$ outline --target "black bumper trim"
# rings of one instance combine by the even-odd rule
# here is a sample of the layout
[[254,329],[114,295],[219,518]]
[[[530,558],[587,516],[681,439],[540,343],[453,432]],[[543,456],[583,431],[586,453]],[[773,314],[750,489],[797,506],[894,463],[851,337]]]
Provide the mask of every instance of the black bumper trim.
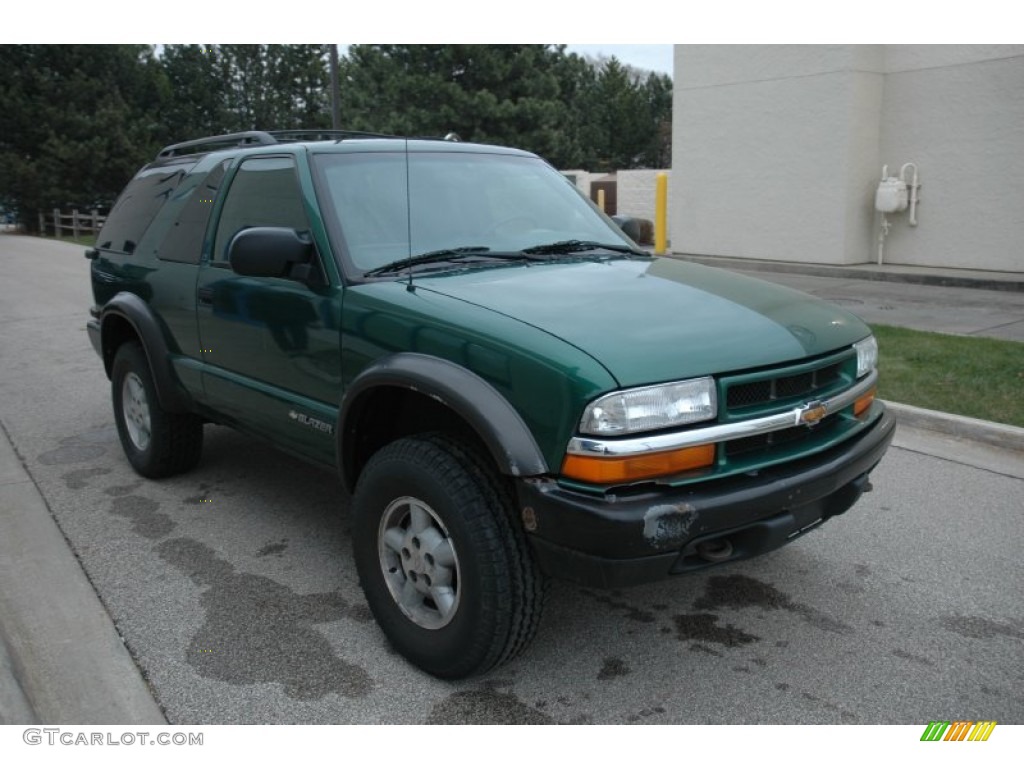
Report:
[[[552,482],[522,481],[518,483],[520,507],[531,522],[530,539],[540,564],[549,575],[598,586],[622,586],[656,580],[675,574],[751,557],[776,549],[822,522],[851,508],[867,485],[867,477],[889,447],[895,430],[895,418],[884,409],[873,425],[860,434],[821,454],[763,470],[756,475],[736,477],[674,489],[658,489],[631,497],[599,498],[568,490]],[[728,539],[731,555],[712,563],[696,553],[700,543]]]
[[102,359],[101,327],[98,319],[91,318],[87,322],[86,329],[91,343],[96,352]]

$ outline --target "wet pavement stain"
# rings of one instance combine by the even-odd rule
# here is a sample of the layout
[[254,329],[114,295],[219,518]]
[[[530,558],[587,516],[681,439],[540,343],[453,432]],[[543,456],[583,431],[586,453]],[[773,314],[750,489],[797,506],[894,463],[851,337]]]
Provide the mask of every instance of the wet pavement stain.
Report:
[[971,639],[990,639],[998,635],[1019,639],[1024,639],[1024,622],[1002,623],[978,617],[957,615],[940,616],[940,624],[946,630]]
[[847,634],[853,631],[851,627],[807,605],[793,601],[790,597],[770,585],[743,575],[711,577],[708,581],[704,596],[698,599],[693,606],[695,610],[713,610],[725,607],[735,609],[749,607],[758,607],[769,610],[781,609],[795,614],[811,625],[827,631],[842,634]]
[[462,691],[451,694],[434,705],[426,721],[429,724],[516,725],[543,725],[557,723],[550,716],[526,704],[512,694],[499,692],[494,690],[477,690],[473,691]]
[[329,623],[348,618],[363,622],[369,619],[369,611],[362,605],[352,605],[335,592],[303,594],[263,576],[238,572],[209,546],[189,538],[177,538],[162,542],[156,549],[160,557],[186,574],[197,586],[205,588],[200,599],[205,612],[204,621],[187,650],[186,660],[202,676],[235,684],[279,683],[290,698],[301,700],[319,699],[331,693],[349,697],[364,697],[373,690],[373,682],[365,670],[338,657],[325,637],[312,625]]
[[635,723],[654,716],[658,714],[663,714],[667,711],[661,706],[657,706],[652,708],[646,708],[634,714],[629,715],[626,722]]
[[111,444],[118,439],[115,427],[104,427],[91,430],[61,439],[61,447],[38,455],[36,460],[45,465],[58,465],[76,463],[87,461],[100,457],[107,451],[106,445]]
[[131,522],[133,532],[145,538],[153,540],[161,538],[171,533],[177,525],[167,514],[157,512],[161,503],[143,496],[127,495],[116,497],[111,504],[110,513],[127,519]]
[[105,488],[104,492],[111,496],[123,496],[128,494],[137,489],[142,485],[142,480],[123,485],[116,485]]
[[654,614],[618,600],[614,600],[613,597],[622,597],[622,592],[612,592],[611,596],[589,590],[581,589],[580,593],[595,600],[595,601],[612,608],[624,611],[626,618],[642,623],[653,623],[656,619]]
[[92,460],[101,456],[107,451],[103,446],[86,444],[82,445],[74,444],[42,453],[37,458],[40,463],[46,465],[59,465],[83,462]]
[[711,648],[710,647],[700,643],[692,643],[688,649],[692,652],[700,652],[709,655],[721,658],[724,654]]
[[680,641],[694,641],[719,644],[728,647],[738,647],[752,643],[762,638],[743,631],[730,624],[722,626],[717,625],[718,617],[712,614],[702,613],[696,614],[679,615],[674,617],[677,637]]
[[273,555],[282,556],[282,553],[288,548],[288,539],[283,539],[277,542],[268,543],[257,551],[257,556],[262,557]]
[[897,657],[927,666],[934,666],[934,662],[922,656],[898,649],[892,650],[892,655]]
[[185,497],[181,501],[186,504],[198,504],[208,502],[210,499],[212,487],[207,483],[199,483],[199,491],[197,495]]
[[83,469],[73,470],[61,476],[69,490],[80,490],[88,486],[88,480],[95,477],[107,474],[112,471],[108,468],[85,468]]
[[802,692],[801,695],[806,700],[816,704],[821,708],[833,713],[839,714],[840,718],[843,723],[849,723],[856,722],[858,718],[856,714],[837,705],[807,692]]
[[632,672],[631,668],[621,659],[616,657],[608,657],[603,660],[603,665],[597,676],[597,680],[608,680],[628,675]]

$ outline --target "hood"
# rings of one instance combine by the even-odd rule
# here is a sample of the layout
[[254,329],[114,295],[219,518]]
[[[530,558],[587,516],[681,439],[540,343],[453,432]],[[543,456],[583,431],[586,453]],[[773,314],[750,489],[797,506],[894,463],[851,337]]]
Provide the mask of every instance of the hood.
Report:
[[780,364],[832,351],[864,338],[871,332],[858,317],[801,292],[719,269],[668,258],[649,260],[572,261],[537,265],[468,270],[415,280],[417,287],[496,311],[545,331],[578,348],[598,361],[625,387]]

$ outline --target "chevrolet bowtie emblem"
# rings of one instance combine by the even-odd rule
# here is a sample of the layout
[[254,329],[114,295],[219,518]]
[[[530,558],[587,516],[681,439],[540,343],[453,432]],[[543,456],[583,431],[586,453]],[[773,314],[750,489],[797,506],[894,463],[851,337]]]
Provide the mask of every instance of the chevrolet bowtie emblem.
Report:
[[796,411],[795,421],[796,425],[800,425],[813,426],[822,420],[828,413],[828,409],[826,405],[818,400],[805,404]]

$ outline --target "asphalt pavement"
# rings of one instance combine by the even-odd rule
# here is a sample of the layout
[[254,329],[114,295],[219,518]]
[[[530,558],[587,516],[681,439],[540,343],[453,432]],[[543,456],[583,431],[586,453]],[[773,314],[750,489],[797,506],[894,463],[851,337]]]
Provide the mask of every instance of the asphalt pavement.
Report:
[[[215,716],[174,681],[180,670],[164,673],[157,630],[144,619],[178,633],[174,611],[186,612],[187,604],[152,606],[130,582],[140,554],[125,548],[135,540],[157,542],[164,582],[180,570],[205,590],[204,602],[219,589],[258,590],[285,605],[303,604],[322,621],[347,619],[361,640],[379,643],[361,603],[330,598],[329,583],[307,585],[300,601],[290,592],[275,596],[275,581],[245,573],[190,537],[167,538],[177,523],[140,493],[124,470],[85,466],[115,445],[108,414],[84,420],[76,407],[75,380],[66,381],[67,397],[49,394],[44,424],[25,418],[35,377],[69,335],[88,346],[83,329],[90,298],[80,247],[0,234],[0,285],[15,285],[0,303],[0,347],[5,353],[0,376],[0,672],[0,724],[210,722]],[[903,276],[893,270],[825,272],[814,267],[743,265],[719,261],[718,265],[798,288],[844,306],[871,322],[1024,341],[1024,287],[1017,287],[1012,276],[980,276],[972,282],[958,273]],[[928,473],[934,487],[947,465],[965,468],[972,494],[994,487],[1005,497],[992,505],[990,532],[996,559],[1011,557],[998,548],[1020,528],[1009,516],[1024,490],[1024,430],[895,405],[901,417],[892,472]],[[562,722],[591,695],[548,697],[540,691],[529,706],[510,694],[511,686],[500,674],[481,687],[454,690],[421,715],[368,711],[369,721],[473,722],[481,706],[497,722]],[[847,623],[773,591],[739,570],[706,580],[705,610],[760,604],[764,610],[792,614],[834,639],[846,633]],[[965,609],[937,620],[965,643],[992,637],[1007,644],[1008,659],[1019,661],[1024,629],[1019,624],[968,617]],[[130,524],[135,538],[110,542],[86,530],[74,514],[75,498],[92,495],[110,502],[111,513]],[[592,721],[731,722],[738,716],[726,708],[692,715],[638,701],[633,715],[612,708]],[[858,722],[857,713],[805,690],[802,705],[815,710],[781,709],[782,722]],[[710,640],[691,639],[691,659],[721,657],[716,641],[729,648],[751,642],[733,625],[707,626]],[[618,595],[583,594],[583,603],[597,603],[642,625],[655,623],[660,602],[641,612]],[[581,613],[580,598],[566,593],[554,599],[563,609],[537,644],[551,644],[553,624],[587,625],[598,634],[606,630]],[[359,663],[340,662],[334,694],[364,697],[372,686]],[[886,567],[877,552],[848,564],[845,586],[862,593],[869,573]],[[989,678],[978,694],[1013,715],[1024,713],[1022,699]],[[607,654],[598,658],[597,680],[620,682],[638,669],[627,660]],[[205,677],[255,683],[281,678],[247,666],[228,675],[209,657]],[[919,666],[926,678],[938,674],[926,648],[900,648],[888,662]],[[306,615],[282,632],[299,644],[322,643]],[[413,675],[410,695],[430,703],[435,682]],[[1014,594],[992,597],[991,611],[1019,616]],[[748,674],[773,664],[769,651],[731,669]],[[260,548],[261,563],[270,563],[290,546],[285,538]],[[825,532],[817,554],[804,559],[807,571],[836,547]],[[313,537],[312,559],[333,557],[332,542]],[[308,702],[327,693],[285,687],[286,698]],[[212,441],[227,455],[241,446],[232,436],[218,433]],[[213,638],[259,617],[209,627]],[[762,573],[779,581],[778,560],[765,559]],[[892,593],[918,577],[908,573],[886,585]],[[95,389],[96,370],[70,367]],[[253,709],[255,721],[278,721],[275,711]],[[48,273],[25,270],[25,263],[46,258]],[[345,565],[335,579],[352,588],[352,569]],[[18,338],[31,329],[38,346],[18,345]],[[299,708],[290,721],[312,721],[311,710]],[[876,723],[902,714],[875,709]],[[269,472],[277,453],[257,454]],[[783,696],[791,684],[777,681],[771,695]],[[122,548],[101,564],[98,549]],[[229,615],[238,601],[227,598],[219,608]],[[794,637],[774,643],[779,650],[801,641]],[[988,594],[964,588],[967,602]],[[1017,570],[1009,575],[1012,594],[1020,584]],[[297,525],[316,528],[320,520],[301,518]],[[684,634],[679,621],[660,632]],[[316,492],[326,499],[335,491],[328,484]],[[303,474],[297,480],[313,487],[318,481]],[[536,684],[532,679],[520,685],[519,696]],[[109,474],[110,483],[99,489],[99,474]],[[60,392],[50,381],[39,394]],[[64,423],[84,424],[71,435]],[[981,544],[967,547],[983,559]],[[915,457],[931,457],[920,469]],[[373,705],[386,709],[386,696]]]

